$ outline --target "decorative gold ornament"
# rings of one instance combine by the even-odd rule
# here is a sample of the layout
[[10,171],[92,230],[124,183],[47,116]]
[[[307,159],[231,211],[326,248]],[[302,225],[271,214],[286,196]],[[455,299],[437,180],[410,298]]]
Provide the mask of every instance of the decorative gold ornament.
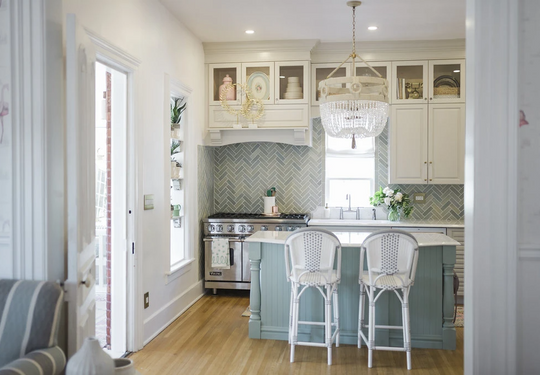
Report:
[[[251,121],[254,122],[254,120],[260,119],[264,114],[264,106],[261,100],[252,97],[252,94],[245,84],[236,83],[226,85],[220,94],[221,106],[229,113],[237,117],[237,124],[238,122],[238,116],[242,116]],[[237,90],[244,93],[246,97],[246,101],[239,109],[235,109],[230,106],[227,99],[227,93],[231,90]]]

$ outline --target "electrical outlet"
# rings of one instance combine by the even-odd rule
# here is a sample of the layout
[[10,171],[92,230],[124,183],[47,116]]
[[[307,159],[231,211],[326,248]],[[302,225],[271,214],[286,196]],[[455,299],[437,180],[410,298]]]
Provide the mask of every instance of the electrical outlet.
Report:
[[414,193],[413,196],[413,203],[418,204],[424,204],[425,202],[425,193]]
[[144,309],[148,308],[149,306],[149,292],[146,292],[144,295]]

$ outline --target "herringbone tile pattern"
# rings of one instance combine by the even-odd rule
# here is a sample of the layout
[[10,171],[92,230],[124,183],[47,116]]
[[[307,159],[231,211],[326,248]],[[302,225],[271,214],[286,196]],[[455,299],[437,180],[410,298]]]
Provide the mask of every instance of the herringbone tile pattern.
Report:
[[[424,204],[415,204],[413,212],[408,220],[413,221],[425,220],[444,221],[462,220],[464,217],[464,185],[406,185],[391,185],[391,188],[399,188],[410,195],[417,192],[422,192],[426,194],[426,200]],[[386,127],[382,134],[376,139],[376,181],[375,186],[380,186],[385,187],[388,183],[388,127]]]
[[215,182],[214,191],[216,212],[245,212],[256,213],[263,212],[263,195],[271,186],[276,188],[276,202],[281,212],[308,212],[323,204],[324,172],[324,150],[323,131],[320,119],[316,119],[313,124],[313,147],[264,142],[235,144],[215,148]]
[[[247,143],[216,147],[199,147],[199,218],[203,218],[215,212],[248,212],[257,213],[263,211],[262,197],[265,191],[271,187],[276,187],[277,193],[276,202],[281,212],[308,212],[324,204],[324,132],[319,118],[313,120],[313,147],[297,146],[275,143]],[[424,205],[416,204],[409,221],[427,220],[442,221],[462,220],[464,216],[464,185],[391,185],[392,188],[400,188],[410,195],[416,192],[426,192],[426,201]],[[375,187],[388,185],[388,127],[376,140],[376,176]]]

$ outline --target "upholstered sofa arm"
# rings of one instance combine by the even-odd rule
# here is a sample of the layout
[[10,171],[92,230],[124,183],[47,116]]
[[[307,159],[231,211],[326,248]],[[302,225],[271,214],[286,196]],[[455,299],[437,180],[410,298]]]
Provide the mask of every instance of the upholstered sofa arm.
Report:
[[9,363],[0,369],[0,375],[57,375],[62,372],[66,364],[66,359],[62,350],[57,346],[49,348],[36,350],[28,353],[23,357]]

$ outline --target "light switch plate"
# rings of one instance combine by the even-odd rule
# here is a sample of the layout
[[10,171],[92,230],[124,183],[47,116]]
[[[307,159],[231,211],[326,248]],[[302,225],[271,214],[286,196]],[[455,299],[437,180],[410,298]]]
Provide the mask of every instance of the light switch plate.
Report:
[[149,292],[146,292],[144,295],[144,309],[148,308],[149,306]]
[[413,196],[413,203],[418,204],[424,204],[425,202],[425,193],[414,193]]
[[154,199],[154,195],[152,194],[147,194],[149,195],[144,195],[144,210],[150,210],[154,209],[154,205],[153,203]]

